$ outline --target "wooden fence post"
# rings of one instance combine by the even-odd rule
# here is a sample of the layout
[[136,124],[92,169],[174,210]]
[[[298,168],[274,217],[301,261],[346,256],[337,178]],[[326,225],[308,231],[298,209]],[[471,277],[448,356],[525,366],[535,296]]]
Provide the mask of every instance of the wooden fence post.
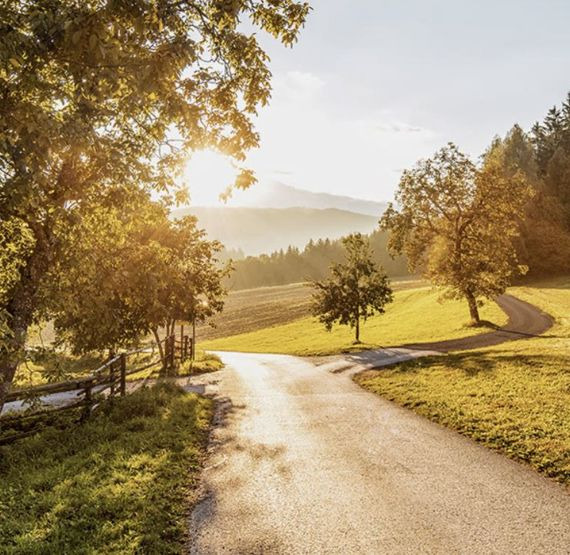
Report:
[[110,382],[109,395],[111,401],[113,397],[115,389],[114,380],[115,361],[113,359],[109,365],[109,378]]
[[170,369],[172,373],[174,373],[175,363],[176,340],[176,338],[174,334],[173,334],[170,339],[171,343],[171,349],[170,356],[171,354],[170,361]]
[[168,367],[169,355],[169,338],[170,337],[166,336],[163,341],[164,341],[164,346],[162,352],[163,359],[162,360],[162,369],[161,374],[166,375]]
[[126,354],[122,353],[120,357],[120,395],[125,397],[126,393]]
[[84,391],[85,399],[84,398],[85,407],[82,415],[81,420],[84,421],[90,416],[92,404],[92,394],[93,380],[89,380],[85,382],[85,387]]
[[194,362],[195,358],[195,354],[196,334],[196,320],[195,316],[194,316],[192,324],[192,329],[191,350],[191,358]]

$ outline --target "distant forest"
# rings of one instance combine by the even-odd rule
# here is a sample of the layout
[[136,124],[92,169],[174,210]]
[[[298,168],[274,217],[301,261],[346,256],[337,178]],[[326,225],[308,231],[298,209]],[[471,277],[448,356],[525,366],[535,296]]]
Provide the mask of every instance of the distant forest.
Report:
[[[317,241],[310,241],[303,250],[294,247],[255,257],[250,256],[239,260],[234,259],[235,270],[227,280],[227,286],[234,290],[291,283],[323,278],[327,275],[331,263],[343,261],[344,251],[340,240],[321,239]],[[373,249],[376,261],[382,266],[389,276],[403,276],[408,274],[406,261],[402,256],[393,260],[387,252],[387,233],[380,231],[376,231],[369,235],[371,245]],[[239,257],[239,251],[231,253]]]

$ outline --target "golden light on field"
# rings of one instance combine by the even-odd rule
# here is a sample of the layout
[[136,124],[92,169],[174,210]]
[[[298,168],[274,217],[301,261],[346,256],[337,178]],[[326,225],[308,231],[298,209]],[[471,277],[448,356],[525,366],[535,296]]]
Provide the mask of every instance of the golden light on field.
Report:
[[238,170],[232,163],[231,159],[217,152],[209,150],[198,151],[193,154],[191,158],[187,161],[183,176],[184,182],[189,191],[192,205],[211,205],[219,202],[219,196],[226,188],[234,183]]

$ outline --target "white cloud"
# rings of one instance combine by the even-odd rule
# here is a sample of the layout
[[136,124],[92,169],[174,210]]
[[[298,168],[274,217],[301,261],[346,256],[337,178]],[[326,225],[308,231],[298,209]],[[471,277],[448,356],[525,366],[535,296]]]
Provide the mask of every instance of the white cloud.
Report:
[[304,103],[316,100],[325,87],[325,81],[318,76],[310,72],[294,71],[289,71],[285,73],[275,75],[273,79],[273,102],[277,102]]

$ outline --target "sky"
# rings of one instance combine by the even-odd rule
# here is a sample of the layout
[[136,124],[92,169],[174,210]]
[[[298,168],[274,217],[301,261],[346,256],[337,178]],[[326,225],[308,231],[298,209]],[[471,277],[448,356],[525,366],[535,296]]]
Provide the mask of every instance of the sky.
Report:
[[[560,104],[570,89],[570,1],[562,0],[312,0],[313,9],[295,47],[289,50],[261,33],[258,38],[271,57],[270,68],[273,74],[273,97],[270,105],[262,110],[256,124],[261,136],[261,147],[250,154],[246,163],[259,177],[257,188],[270,181],[279,181],[296,187],[380,201],[391,201],[402,171],[451,141],[476,159],[496,135],[503,135],[517,122],[526,130],[554,104]],[[212,204],[234,171],[222,159],[206,154],[189,163],[193,204]]]

